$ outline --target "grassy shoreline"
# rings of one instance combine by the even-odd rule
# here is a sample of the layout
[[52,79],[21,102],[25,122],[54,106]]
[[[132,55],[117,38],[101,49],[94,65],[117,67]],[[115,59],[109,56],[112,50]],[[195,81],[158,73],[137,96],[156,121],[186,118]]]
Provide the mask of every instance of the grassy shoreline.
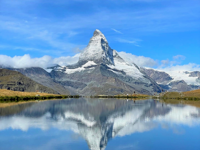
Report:
[[46,96],[10,96],[0,97],[0,102],[16,102],[23,101],[36,100],[40,100],[55,99],[59,99],[72,98],[77,97],[79,96],[75,96],[61,95],[48,95]]
[[187,100],[196,101],[200,101],[200,89],[191,91],[183,92],[167,92],[159,94],[159,96],[152,97],[154,98],[167,99],[182,100]]
[[[161,99],[165,100],[166,99],[179,100],[185,100],[196,101],[200,101],[200,98],[196,97],[159,97]],[[153,97],[155,100],[157,97]]]
[[74,98],[78,98],[80,96],[76,95],[67,95],[51,94],[47,93],[31,92],[24,92],[14,91],[2,89],[0,89],[0,101],[1,103],[14,102],[26,101],[37,100],[58,99]]

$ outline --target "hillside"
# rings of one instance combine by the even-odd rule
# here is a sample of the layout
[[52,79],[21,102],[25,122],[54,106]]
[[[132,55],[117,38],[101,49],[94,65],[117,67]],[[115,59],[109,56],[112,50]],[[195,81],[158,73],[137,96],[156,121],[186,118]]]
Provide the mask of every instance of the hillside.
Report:
[[200,99],[200,89],[191,91],[183,92],[186,97],[199,97]]
[[170,99],[182,99],[180,98],[184,99],[195,100],[200,99],[200,89],[191,91],[183,92],[168,92],[160,94],[160,97],[167,99],[167,98]]
[[5,89],[14,91],[29,92],[35,92],[40,91],[38,92],[46,93],[59,94],[59,93],[50,88],[44,86],[36,82],[20,73],[19,72],[6,69],[0,69],[0,89]]
[[51,77],[49,73],[45,70],[41,68],[37,67],[33,67],[29,68],[7,68],[10,70],[16,71],[21,73],[27,77],[40,84],[46,87],[50,88],[59,93],[64,95],[75,94],[76,94],[75,92],[71,91],[72,90],[66,88],[60,84],[55,82]]

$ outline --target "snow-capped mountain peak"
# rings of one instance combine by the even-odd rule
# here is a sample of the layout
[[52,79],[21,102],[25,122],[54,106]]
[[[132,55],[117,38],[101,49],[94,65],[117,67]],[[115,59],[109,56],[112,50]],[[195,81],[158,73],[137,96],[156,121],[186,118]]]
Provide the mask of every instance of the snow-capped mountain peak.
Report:
[[[147,79],[144,79],[144,74],[141,73],[138,67],[134,64],[130,64],[122,59],[118,54],[117,51],[110,48],[106,39],[102,32],[100,30],[96,29],[94,32],[93,36],[90,40],[89,44],[88,45],[80,56],[79,60],[79,64],[83,65],[89,63],[87,62],[92,62],[96,64],[96,65],[100,64],[104,64],[108,66],[112,72],[117,73],[116,71],[119,70],[125,71],[126,75],[139,79],[139,78],[148,83],[150,82],[145,80]],[[67,72],[65,73],[70,73],[67,69]]]
[[103,34],[99,30],[95,30],[93,35],[88,45],[80,55],[79,60],[76,64],[72,65],[65,66],[59,67],[55,69],[51,72],[53,78],[54,78],[59,82],[80,93],[84,95],[93,94],[106,94],[113,95],[121,93],[133,93],[133,91],[140,93],[150,94],[156,92],[160,92],[161,88],[143,72],[140,69],[136,64],[127,62],[119,55],[117,51],[110,48],[108,42]]
[[106,43],[107,41],[107,40],[104,35],[100,30],[96,29],[94,32],[92,39],[93,40],[99,39],[100,38],[104,40]]
[[94,61],[95,63],[100,64],[98,63],[114,64],[113,59],[113,50],[109,47],[108,42],[104,35],[103,34],[100,30],[96,29],[94,32],[93,36],[90,40],[89,44],[88,45],[84,50],[80,56],[79,61],[80,62]]

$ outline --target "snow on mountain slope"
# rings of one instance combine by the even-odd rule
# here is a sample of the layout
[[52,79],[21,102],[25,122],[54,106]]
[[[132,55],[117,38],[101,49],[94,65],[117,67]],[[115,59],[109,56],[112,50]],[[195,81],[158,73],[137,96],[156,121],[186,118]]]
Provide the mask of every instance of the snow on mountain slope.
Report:
[[168,84],[172,82],[177,81],[183,80],[189,85],[198,85],[198,86],[200,85],[200,81],[198,76],[191,76],[192,71],[182,70],[166,70],[154,69],[155,71],[164,72],[168,74],[173,79],[166,84]]
[[198,77],[191,77],[190,74],[191,70],[190,72],[188,71],[180,71],[176,70],[178,71],[166,71],[173,79],[171,82],[179,80],[183,80],[189,85],[200,85],[200,79],[199,81]]
[[[148,79],[144,78],[144,74],[140,72],[139,68],[134,64],[129,63],[124,61],[117,53],[118,52],[114,50],[113,52],[114,56],[114,65],[109,65],[107,66],[113,69],[119,70],[125,72],[126,74],[127,75],[136,79],[140,79],[144,81],[145,82],[150,83],[150,81]],[[114,70],[110,70],[112,71],[116,73]],[[119,73],[118,71],[117,73]]]
[[[142,73],[141,73],[139,69],[135,64],[127,62],[118,55],[117,51],[110,48],[108,44],[107,40],[103,34],[99,30],[95,30],[93,37],[91,38],[89,43],[88,45],[80,56],[79,60],[79,64],[83,64],[83,65],[76,68],[70,69],[67,66],[65,69],[65,73],[69,74],[77,72],[84,71],[87,67],[101,64],[102,63],[108,66],[112,72],[119,74],[120,72],[117,71],[122,71],[126,73],[126,75],[127,75],[136,79],[140,79],[145,82],[148,83],[150,83],[151,82],[147,79],[143,77],[146,76]],[[88,68],[91,69],[93,68]]]
[[[92,61],[89,61],[80,67],[74,69],[70,69],[66,67],[65,72],[65,73],[69,74],[77,72],[83,71],[87,68],[88,69],[92,69],[94,68],[90,66],[96,66],[97,64],[96,63]],[[89,67],[91,68],[88,68]]]
[[144,67],[146,68],[141,68],[146,74],[157,82],[157,84],[168,85],[172,83],[180,81],[184,81],[188,86],[192,85],[197,87],[200,86],[200,75],[199,77],[200,72],[199,71],[195,71],[177,70],[159,69],[154,69],[148,68]]
[[98,62],[103,62],[103,61],[109,64],[113,64],[113,51],[109,46],[107,40],[103,34],[98,30],[95,30],[93,37],[91,38],[89,43],[88,45],[80,56],[79,61],[79,62],[90,61],[94,61],[100,63]]

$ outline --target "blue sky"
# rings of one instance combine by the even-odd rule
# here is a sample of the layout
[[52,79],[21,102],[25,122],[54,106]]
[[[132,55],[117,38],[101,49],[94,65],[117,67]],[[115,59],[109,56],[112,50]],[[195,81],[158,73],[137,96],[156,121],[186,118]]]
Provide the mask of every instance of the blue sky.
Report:
[[139,0],[108,0],[104,1],[96,0],[41,0],[0,0],[0,52],[1,58],[6,57],[23,56],[28,53],[29,59],[40,58],[46,55],[50,56],[52,59],[62,57],[71,57],[80,52],[88,43],[95,29],[99,29],[106,37],[111,47],[119,52],[123,52],[130,53],[135,56],[141,56],[154,60],[157,64],[152,66],[157,67],[193,64],[199,68],[200,60],[200,0]]

